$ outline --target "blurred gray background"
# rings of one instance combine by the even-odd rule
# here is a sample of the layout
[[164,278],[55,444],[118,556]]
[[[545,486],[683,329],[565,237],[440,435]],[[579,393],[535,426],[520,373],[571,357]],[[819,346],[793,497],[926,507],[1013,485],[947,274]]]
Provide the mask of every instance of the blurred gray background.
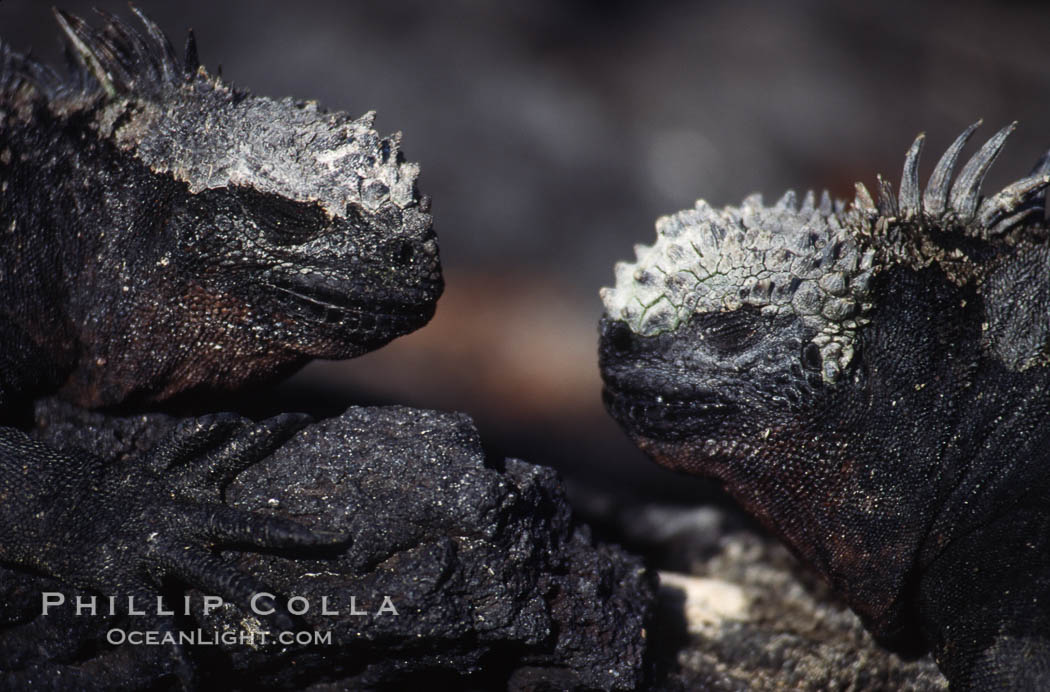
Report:
[[[923,176],[954,136],[977,117],[985,118],[984,137],[1015,118],[1021,124],[989,178],[990,187],[1022,177],[1050,142],[1050,8],[1047,4],[761,2],[499,2],[409,0],[401,2],[140,1],[180,47],[188,27],[195,29],[203,63],[254,94],[316,98],[325,106],[358,114],[375,108],[380,131],[403,130],[405,154],[422,164],[421,191],[431,195],[448,287],[431,325],[355,362],[313,364],[279,389],[277,407],[337,410],[352,402],[390,402],[466,411],[475,417],[491,452],[555,466],[576,483],[642,496],[685,501],[709,494],[707,485],[660,470],[635,450],[602,410],[596,360],[597,289],[612,280],[612,263],[632,255],[631,244],[654,240],[653,219],[691,205],[699,195],[715,205],[735,204],[754,190],[776,199],[786,189],[828,188],[834,195],[851,198],[854,181],[872,182],[879,171],[897,181],[905,150],[919,130],[929,134]],[[57,64],[59,36],[47,3],[7,0],[0,1],[0,38]],[[128,16],[124,2],[69,0],[59,5],[94,22],[93,5]]]

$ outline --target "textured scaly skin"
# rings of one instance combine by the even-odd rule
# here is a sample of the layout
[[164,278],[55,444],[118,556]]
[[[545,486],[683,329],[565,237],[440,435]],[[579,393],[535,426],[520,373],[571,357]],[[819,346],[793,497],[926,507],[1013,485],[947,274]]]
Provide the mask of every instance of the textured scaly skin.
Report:
[[1050,256],[1044,194],[1050,171],[1046,156],[1031,175],[988,198],[980,197],[981,181],[1013,127],[995,134],[953,178],[957,157],[976,125],[962,134],[939,161],[924,192],[917,176],[922,134],[908,152],[898,195],[880,177],[877,203],[862,185],[852,205],[807,195],[800,205],[791,192],[771,208],[752,196],[738,208],[715,210],[705,203],[657,222],[657,244],[638,248],[638,262],[617,264],[617,286],[602,291],[607,311],[601,325],[600,357],[606,406],[637,444],[658,462],[678,470],[713,476],[831,583],[883,643],[912,653],[930,649],[955,688],[1046,688],[1050,683],[1050,339]]

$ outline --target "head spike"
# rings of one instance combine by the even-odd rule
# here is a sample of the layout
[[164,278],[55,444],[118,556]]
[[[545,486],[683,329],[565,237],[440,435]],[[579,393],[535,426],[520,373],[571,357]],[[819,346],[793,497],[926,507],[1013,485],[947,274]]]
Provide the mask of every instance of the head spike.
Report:
[[50,67],[42,64],[33,59],[31,52],[21,55],[15,52],[4,42],[0,41],[0,91],[16,90],[24,86],[38,93],[50,95],[61,87],[62,80]]
[[918,215],[920,211],[921,195],[919,184],[918,165],[925,139],[925,133],[920,133],[913,142],[906,155],[899,191],[899,202],[901,214],[906,218],[911,218]]
[[812,214],[815,210],[815,192],[811,189],[805,193],[802,204],[800,208],[800,212],[806,214]]
[[[1050,182],[1050,173],[1037,173],[1011,184],[995,195],[983,201],[977,213],[978,222],[982,228],[988,229],[995,225],[996,233],[1001,233],[1034,213],[1044,213],[1045,191]],[[1010,224],[1002,224],[1001,221],[1009,219]]]
[[888,217],[894,217],[898,216],[898,208],[896,199],[890,183],[880,175],[877,175],[877,179],[879,190],[878,208],[881,215]]
[[94,41],[91,30],[83,20],[62,10],[53,7],[53,12],[59,25],[73,50],[73,54],[82,67],[95,78],[108,97],[115,97],[117,92],[112,77],[104,67],[96,54],[92,45]]
[[178,79],[177,69],[179,62],[174,47],[159,26],[134,5],[129,3],[129,7],[146,28],[149,35],[154,44],[153,54],[156,56],[163,79],[167,82],[174,82]]
[[833,204],[828,190],[824,189],[821,193],[819,207],[820,213],[825,217],[830,215],[833,211]]
[[854,207],[866,213],[871,213],[876,211],[876,206],[868,190],[861,182],[855,183],[856,196],[854,202]]
[[1037,175],[1050,173],[1050,150],[1047,150],[1037,161],[1030,174],[1031,175]]
[[200,65],[196,40],[193,30],[189,28],[185,45],[183,65],[183,71],[186,76],[192,76],[197,72]]
[[928,215],[934,217],[940,217],[945,212],[951,178],[955,164],[962,149],[977,128],[982,124],[983,120],[978,120],[961,133],[946,151],[938,162],[929,180],[923,199],[924,212]]
[[[1030,175],[1045,175],[1050,174],[1050,149],[1042,155],[1033,168]],[[1041,211],[1045,212],[1046,200],[1046,188],[1042,188],[1032,199],[1033,205],[1039,207]]]
[[950,208],[960,220],[968,221],[972,219],[977,209],[980,187],[987,172],[1001,151],[1006,140],[1016,127],[1016,120],[992,136],[968,162],[964,167],[951,191]]
[[131,10],[145,26],[150,38],[155,46],[161,50],[160,62],[165,81],[173,82],[179,77],[175,73],[175,69],[178,64],[178,58],[175,54],[175,48],[158,25],[141,11],[138,7],[128,3]]
[[161,68],[156,63],[144,38],[119,18],[111,13],[96,8],[94,11],[106,22],[102,29],[93,31],[93,41],[92,50],[113,81],[115,87],[119,89],[131,87],[136,80],[136,75],[147,70],[153,70],[152,78],[159,79]]
[[775,208],[784,209],[794,212],[797,211],[797,196],[794,190],[787,190],[775,204]]

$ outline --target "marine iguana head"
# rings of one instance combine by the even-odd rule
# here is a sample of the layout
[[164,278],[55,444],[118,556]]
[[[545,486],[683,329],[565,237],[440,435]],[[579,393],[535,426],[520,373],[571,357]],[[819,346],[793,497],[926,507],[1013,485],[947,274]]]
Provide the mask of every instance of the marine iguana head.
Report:
[[[59,80],[39,66],[21,67],[22,83],[44,96],[49,113],[69,129],[82,128],[94,157],[95,179],[108,210],[92,223],[113,228],[78,229],[79,233],[108,235],[85,255],[78,291],[93,296],[72,320],[85,324],[104,319],[120,326],[80,333],[86,352],[66,391],[84,403],[113,403],[131,397],[160,398],[201,386],[226,388],[287,372],[310,358],[349,358],[373,349],[428,322],[443,286],[428,200],[415,190],[419,165],[403,161],[399,133],[386,138],[373,130],[373,113],[357,118],[320,109],[316,103],[251,96],[199,67],[192,32],[182,61],[158,27],[133,7],[147,30],[143,35],[112,15],[99,30],[62,11],[55,11],[75,62],[72,81]],[[126,344],[89,343],[116,337],[117,330],[184,344],[182,360],[157,366],[149,377],[117,367]]]
[[952,185],[955,162],[976,124],[960,136],[939,161],[924,192],[919,191],[918,162],[924,138],[921,134],[907,154],[899,196],[880,178],[877,204],[861,184],[852,205],[807,193],[800,205],[791,191],[769,208],[758,195],[718,211],[700,200],[694,208],[657,220],[657,242],[636,248],[636,261],[616,264],[616,287],[601,290],[606,312],[601,322],[600,359],[606,407],[642,449],[657,461],[675,469],[712,476],[824,574],[877,634],[891,640],[903,626],[902,592],[945,502],[973,462],[1003,391],[976,387],[980,372],[1020,373],[1046,361],[1050,332],[1045,296],[1013,311],[1007,295],[1024,277],[1015,270],[1017,257],[1026,256],[1035,274],[1046,257],[1043,190],[1050,182],[1050,166],[1044,157],[1033,174],[987,199],[980,196],[981,181],[1014,126],[1002,129],[965,165]]

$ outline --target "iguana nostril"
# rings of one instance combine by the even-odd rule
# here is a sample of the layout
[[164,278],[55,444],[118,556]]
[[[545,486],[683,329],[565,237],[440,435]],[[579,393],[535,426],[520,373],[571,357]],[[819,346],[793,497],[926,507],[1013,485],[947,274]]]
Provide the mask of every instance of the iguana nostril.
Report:
[[607,322],[604,329],[603,339],[614,351],[621,352],[629,350],[631,343],[631,333],[629,327],[623,322],[619,320]]

